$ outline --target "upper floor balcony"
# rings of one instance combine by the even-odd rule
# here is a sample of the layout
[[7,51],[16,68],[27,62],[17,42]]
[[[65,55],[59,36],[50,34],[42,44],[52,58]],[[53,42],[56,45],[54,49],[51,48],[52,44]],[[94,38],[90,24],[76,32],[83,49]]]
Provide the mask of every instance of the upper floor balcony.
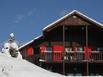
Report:
[[85,50],[79,49],[79,51],[75,50],[77,51],[74,51],[68,48],[67,49],[66,47],[64,52],[60,51],[45,51],[40,53],[40,57],[41,61],[48,62],[60,62],[64,61],[69,63],[70,62],[88,62],[86,61],[91,62],[103,62],[103,52],[100,50],[99,49],[95,51],[89,50],[87,50],[83,49]]

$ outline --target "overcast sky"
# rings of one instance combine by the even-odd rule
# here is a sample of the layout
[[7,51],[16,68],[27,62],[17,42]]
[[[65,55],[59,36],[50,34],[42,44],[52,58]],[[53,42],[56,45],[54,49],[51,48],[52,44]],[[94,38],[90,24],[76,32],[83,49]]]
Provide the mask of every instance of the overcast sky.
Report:
[[0,44],[1,44],[6,40],[8,39],[10,33],[13,32],[15,35],[16,39],[20,42],[26,43],[27,42],[31,40],[37,36],[41,34],[42,34],[42,29],[47,25],[59,18],[70,12],[75,9],[92,18],[102,23],[103,23],[103,0],[0,0]]

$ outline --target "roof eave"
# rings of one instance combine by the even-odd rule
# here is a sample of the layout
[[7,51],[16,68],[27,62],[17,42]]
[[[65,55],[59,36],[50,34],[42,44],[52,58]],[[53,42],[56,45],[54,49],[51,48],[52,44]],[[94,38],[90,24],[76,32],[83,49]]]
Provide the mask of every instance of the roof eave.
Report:
[[76,10],[73,10],[73,11],[64,16],[59,19],[48,25],[42,29],[44,31],[49,28],[53,25],[59,22],[65,18],[73,14],[74,13],[76,13],[87,19],[92,22],[98,25],[102,28],[103,28],[103,24],[100,23],[95,20],[94,20],[91,18]]
[[32,40],[26,43],[18,48],[19,50],[32,43],[37,39],[40,39],[38,38],[42,37],[42,35],[40,35],[36,37]]

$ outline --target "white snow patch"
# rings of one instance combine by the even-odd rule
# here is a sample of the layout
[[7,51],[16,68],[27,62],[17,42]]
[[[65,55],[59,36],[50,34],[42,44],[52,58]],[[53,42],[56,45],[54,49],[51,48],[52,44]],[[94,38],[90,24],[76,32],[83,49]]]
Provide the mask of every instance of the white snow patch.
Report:
[[48,71],[37,66],[33,64],[28,62],[25,60],[15,58],[9,57],[6,56],[0,53],[0,77],[64,77],[64,76],[59,74]]

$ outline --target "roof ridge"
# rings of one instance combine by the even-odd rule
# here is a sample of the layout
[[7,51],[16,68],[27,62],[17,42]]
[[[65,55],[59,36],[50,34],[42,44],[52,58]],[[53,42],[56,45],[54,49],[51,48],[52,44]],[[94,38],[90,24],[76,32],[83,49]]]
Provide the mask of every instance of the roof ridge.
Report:
[[93,22],[94,23],[99,24],[97,25],[103,26],[103,24],[99,22],[98,22],[95,20],[91,18],[80,12],[76,10],[74,10],[69,13],[60,18],[48,25],[42,29],[43,31],[49,27],[55,24],[68,16],[69,16],[74,13],[76,13],[80,15]]

